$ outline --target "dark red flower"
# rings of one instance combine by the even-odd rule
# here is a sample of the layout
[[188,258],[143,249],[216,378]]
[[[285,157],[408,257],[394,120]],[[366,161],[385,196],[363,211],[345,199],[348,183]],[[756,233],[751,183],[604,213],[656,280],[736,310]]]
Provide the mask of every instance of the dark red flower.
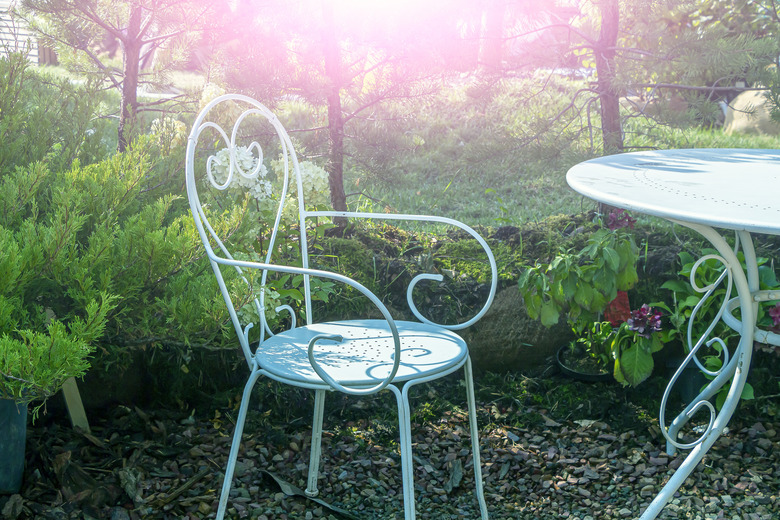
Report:
[[778,303],[768,311],[769,316],[773,319],[773,324],[772,331],[780,333],[780,303]]
[[652,309],[649,305],[643,304],[641,308],[631,312],[631,318],[626,321],[628,328],[644,338],[649,338],[653,332],[657,332],[661,330],[661,320],[662,314],[660,311]]
[[633,229],[636,220],[632,217],[624,210],[618,210],[609,213],[606,224],[609,229],[613,231],[627,227]]

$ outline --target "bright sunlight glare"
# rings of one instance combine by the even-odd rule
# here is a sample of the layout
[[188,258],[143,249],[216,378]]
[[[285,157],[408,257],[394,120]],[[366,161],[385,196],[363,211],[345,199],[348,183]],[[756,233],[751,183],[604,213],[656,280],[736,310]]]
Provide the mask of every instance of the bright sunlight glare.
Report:
[[343,15],[358,19],[363,16],[368,16],[374,18],[381,16],[389,16],[394,18],[406,14],[411,11],[413,11],[412,6],[419,4],[419,0],[333,0],[335,8]]

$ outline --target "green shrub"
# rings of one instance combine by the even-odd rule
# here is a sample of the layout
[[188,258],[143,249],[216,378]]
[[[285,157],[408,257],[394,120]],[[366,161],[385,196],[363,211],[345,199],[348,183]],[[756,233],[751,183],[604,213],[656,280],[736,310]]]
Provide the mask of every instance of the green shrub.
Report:
[[86,219],[83,201],[78,191],[57,186],[52,173],[40,162],[25,168],[18,168],[3,177],[0,192],[0,268],[0,397],[24,402],[47,398],[55,392],[67,378],[83,375],[88,366],[87,358],[94,348],[94,342],[102,336],[107,317],[114,307],[116,299],[107,291],[93,291],[88,294],[80,293],[75,286],[61,284],[70,281],[64,276],[73,260],[78,257],[80,235],[84,230]]
[[98,117],[102,96],[90,83],[78,87],[66,79],[59,79],[38,70],[32,70],[26,57],[23,53],[10,53],[0,58],[0,149],[0,173],[13,170],[16,166],[25,166],[35,161],[45,160],[56,170],[68,167],[75,159],[85,163],[98,161],[109,153],[112,143],[106,137],[112,124],[109,120]]

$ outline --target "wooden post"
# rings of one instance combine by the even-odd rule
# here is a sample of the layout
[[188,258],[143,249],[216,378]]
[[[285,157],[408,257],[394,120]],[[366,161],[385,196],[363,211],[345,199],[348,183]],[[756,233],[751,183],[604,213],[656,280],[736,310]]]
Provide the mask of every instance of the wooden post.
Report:
[[79,427],[87,433],[91,432],[75,378],[71,377],[65,381],[62,387],[62,391],[64,396],[67,410],[73,427]]

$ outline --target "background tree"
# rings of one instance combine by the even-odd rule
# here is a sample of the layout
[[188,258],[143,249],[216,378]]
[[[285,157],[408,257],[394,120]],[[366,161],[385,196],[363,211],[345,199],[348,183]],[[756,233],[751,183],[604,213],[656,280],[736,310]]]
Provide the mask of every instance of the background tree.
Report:
[[[22,0],[22,14],[30,25],[50,45],[56,48],[62,62],[70,68],[89,77],[99,77],[120,93],[121,101],[118,131],[118,149],[123,152],[128,146],[132,127],[139,112],[170,102],[170,98],[139,103],[138,88],[147,85],[159,90],[169,84],[167,74],[176,64],[188,59],[187,50],[197,36],[213,23],[223,2],[198,0]],[[142,64],[152,61],[153,54],[164,49],[168,58],[155,61],[155,67],[142,68]],[[117,65],[110,48],[117,41],[121,54],[121,65]]]
[[272,105],[281,99],[303,99],[313,107],[323,107],[325,116],[321,127],[304,129],[324,134],[324,150],[307,150],[312,154],[327,155],[332,204],[335,210],[347,210],[343,178],[348,140],[355,137],[355,124],[363,118],[370,117],[371,109],[386,100],[417,96],[434,91],[445,69],[444,62],[453,60],[458,48],[457,26],[452,13],[446,15],[441,1],[408,5],[410,10],[403,14],[382,3],[377,4],[334,0],[299,0],[294,2],[275,0],[244,0],[238,4],[233,16],[243,18],[243,23],[229,24],[234,28],[233,41],[225,46],[215,61],[219,70],[211,73],[223,77],[230,89],[244,91]]
[[[684,0],[642,1],[606,0],[590,0],[579,5],[581,11],[566,24],[554,23],[506,39],[516,39],[541,32],[567,30],[568,38],[557,38],[557,52],[548,51],[549,57],[560,56],[558,63],[549,63],[548,67],[565,66],[575,58],[579,66],[592,71],[587,85],[576,93],[572,103],[555,118],[576,118],[587,112],[588,129],[593,122],[589,112],[594,102],[598,102],[603,150],[607,152],[621,151],[624,146],[626,117],[632,117],[632,112],[620,108],[620,101],[627,98],[634,114],[650,117],[661,124],[686,123],[713,124],[721,115],[717,103],[725,94],[734,92],[736,81],[766,77],[766,66],[772,63],[778,51],[777,42],[771,38],[763,38],[747,33],[733,34],[714,24],[702,26],[703,17],[698,4]],[[674,111],[667,108],[670,102],[678,102]]]

